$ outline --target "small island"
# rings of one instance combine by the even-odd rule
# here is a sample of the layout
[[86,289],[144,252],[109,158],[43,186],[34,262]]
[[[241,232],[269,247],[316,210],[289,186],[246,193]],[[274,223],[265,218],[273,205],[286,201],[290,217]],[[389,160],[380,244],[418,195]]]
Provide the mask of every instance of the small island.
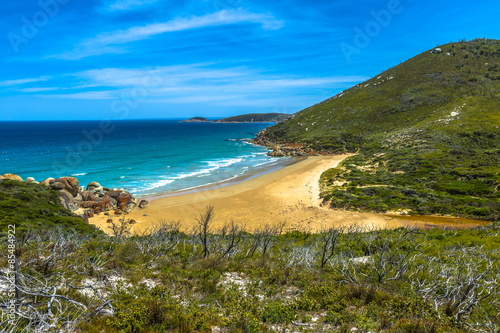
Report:
[[183,122],[189,123],[196,122],[194,123],[207,122],[212,122],[206,118],[202,117],[194,117],[186,120],[180,121]]

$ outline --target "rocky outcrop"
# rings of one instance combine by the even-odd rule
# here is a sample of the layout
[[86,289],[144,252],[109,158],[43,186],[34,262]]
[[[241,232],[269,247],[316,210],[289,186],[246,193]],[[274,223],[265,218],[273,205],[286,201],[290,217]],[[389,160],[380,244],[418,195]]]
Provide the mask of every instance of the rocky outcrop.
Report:
[[285,152],[284,152],[280,149],[279,148],[276,150],[274,150],[268,154],[269,156],[276,157],[282,157],[286,156]]
[[50,186],[50,184],[53,180],[54,182],[54,178],[48,178],[39,183],[46,186]]
[[99,183],[93,182],[87,186],[86,190],[79,193],[83,200],[79,203],[79,207],[87,210],[94,214],[97,214],[102,212],[115,211],[115,214],[122,214],[123,211],[127,213],[137,206],[138,200],[131,194],[123,189],[117,190],[111,190],[101,186]]
[[28,183],[32,183],[37,184],[40,182],[34,181],[36,180],[32,177],[27,177],[29,178],[26,178],[25,182]]
[[102,200],[103,202],[108,203],[113,207],[117,207],[118,203],[118,201],[114,198],[108,195],[105,195]]
[[149,201],[145,200],[141,200],[138,206],[140,209],[141,207],[141,209],[146,207],[149,206]]
[[84,212],[84,215],[87,219],[90,218],[94,217],[94,213],[90,210],[88,210]]
[[96,201],[97,197],[96,199],[91,191],[83,191],[79,194],[82,196],[82,201]]
[[80,208],[85,210],[82,217],[88,218],[100,213],[110,211],[120,210],[124,212],[129,212],[136,207],[138,200],[130,193],[122,189],[109,189],[96,182],[92,182],[88,184],[85,190],[82,190],[77,179],[73,177],[63,177],[55,179],[51,178],[46,179],[42,183],[61,193],[61,205],[74,212]]
[[269,148],[272,151],[268,153],[269,156],[276,157],[290,156],[297,157],[315,156],[322,155],[332,155],[332,153],[328,151],[319,151],[307,146],[308,145],[286,142],[281,142],[279,143],[272,140],[267,137],[267,129],[260,131],[255,138],[249,141],[249,142]]
[[59,191],[61,195],[61,205],[71,211],[74,211],[78,209],[78,208],[75,204],[74,196],[65,189],[62,189]]
[[50,187],[55,190],[59,190],[59,191],[64,189],[70,193],[74,196],[78,194],[80,190],[79,183],[77,179],[73,177],[62,177],[54,180],[55,181],[50,182]]
[[22,183],[23,179],[21,177],[15,174],[14,174],[6,173],[8,174],[4,174],[3,177],[4,179],[8,179],[12,180],[21,181]]
[[105,195],[108,190],[109,192],[109,189],[106,189],[100,184],[96,182],[92,182],[87,185],[86,191],[90,192],[95,195],[101,196]]
[[78,193],[75,197],[74,195],[74,200],[75,204],[79,206],[82,201],[83,203],[83,197],[81,193]]
[[101,183],[100,185],[98,182],[92,182],[88,184],[86,189],[87,191],[91,191],[97,189],[102,189]]
[[115,199],[116,200],[118,200],[119,195],[123,192],[119,190],[113,190],[109,192],[108,191],[107,195]]
[[[83,212],[79,216],[86,220],[92,217],[96,214],[110,212],[114,212],[118,214],[128,213],[138,205],[139,200],[130,193],[122,189],[109,189],[96,182],[89,183],[86,188],[80,187],[79,181],[74,177],[61,177],[56,179],[52,178],[48,178],[39,183],[40,185],[48,186],[53,190],[60,192],[60,205],[69,210],[75,212],[82,208]],[[20,176],[13,174],[0,175],[0,180],[9,179],[19,181],[24,181]],[[144,208],[150,203],[146,200],[140,200],[140,207]],[[38,184],[32,176],[28,177],[25,182]]]

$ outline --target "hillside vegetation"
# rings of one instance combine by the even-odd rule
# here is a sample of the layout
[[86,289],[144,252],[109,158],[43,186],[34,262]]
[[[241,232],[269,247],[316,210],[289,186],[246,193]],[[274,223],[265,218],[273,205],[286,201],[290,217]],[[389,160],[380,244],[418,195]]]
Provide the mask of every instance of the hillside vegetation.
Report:
[[260,135],[275,143],[298,143],[318,151],[341,152],[359,152],[356,156],[349,159],[338,168],[325,173],[322,178],[322,195],[334,207],[378,211],[407,210],[412,214],[448,214],[490,220],[500,219],[500,84],[500,41],[479,39],[471,41],[447,44],[440,47],[441,51],[429,50],[323,102],[297,113],[294,117],[267,129]]

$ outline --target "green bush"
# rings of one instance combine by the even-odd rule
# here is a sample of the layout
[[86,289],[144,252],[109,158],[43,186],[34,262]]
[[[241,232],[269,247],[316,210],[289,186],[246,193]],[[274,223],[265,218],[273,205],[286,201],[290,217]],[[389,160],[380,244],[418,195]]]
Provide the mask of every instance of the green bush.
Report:
[[82,219],[76,216],[68,210],[59,205],[61,198],[59,193],[50,189],[50,187],[42,185],[17,181],[13,180],[3,179],[0,183],[0,237],[5,235],[8,225],[16,225],[17,236],[29,230],[49,230],[55,227],[61,227],[68,231],[76,231],[86,234],[100,234],[103,232],[87,223]]

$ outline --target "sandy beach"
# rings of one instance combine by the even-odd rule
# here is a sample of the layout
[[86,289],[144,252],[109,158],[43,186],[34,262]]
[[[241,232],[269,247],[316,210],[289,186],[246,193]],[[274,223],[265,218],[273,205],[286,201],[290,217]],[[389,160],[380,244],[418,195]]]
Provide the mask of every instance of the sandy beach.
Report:
[[[204,211],[207,205],[213,204],[215,209],[214,227],[219,227],[230,221],[246,225],[248,232],[266,224],[286,223],[285,230],[307,230],[316,232],[331,226],[355,224],[368,227],[387,228],[396,228],[402,226],[417,225],[421,227],[444,226],[462,228],[474,226],[475,222],[465,219],[441,217],[422,217],[353,212],[322,207],[319,195],[319,178],[324,171],[337,165],[350,155],[336,155],[309,157],[298,162],[248,180],[231,185],[184,193],[180,193],[152,199],[150,205],[143,209],[136,209],[124,217],[137,221],[132,231],[140,233],[162,220],[179,221],[183,231],[191,230],[199,213]],[[115,216],[111,211],[109,217],[102,214],[96,216],[89,221],[105,231],[109,232],[107,222],[109,218],[118,219],[123,216]],[[479,220],[480,225],[485,223]]]

